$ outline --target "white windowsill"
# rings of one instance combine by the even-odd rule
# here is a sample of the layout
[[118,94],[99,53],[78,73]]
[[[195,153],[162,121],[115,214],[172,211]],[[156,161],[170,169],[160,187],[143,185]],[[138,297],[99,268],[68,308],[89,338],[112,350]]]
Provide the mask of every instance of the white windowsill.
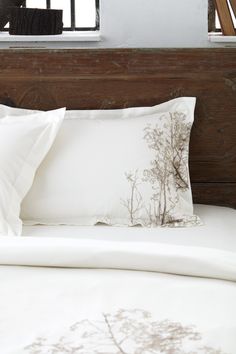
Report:
[[32,36],[28,35],[11,35],[10,36],[8,32],[0,32],[0,42],[53,42],[57,42],[61,43],[66,42],[96,42],[101,40],[101,35],[99,31],[80,31],[82,32],[76,31],[78,32],[63,32],[63,34],[59,35]]
[[218,32],[214,33],[209,33],[208,37],[210,42],[219,43],[235,43],[236,45],[236,36],[225,36],[221,34],[223,33],[219,33]]

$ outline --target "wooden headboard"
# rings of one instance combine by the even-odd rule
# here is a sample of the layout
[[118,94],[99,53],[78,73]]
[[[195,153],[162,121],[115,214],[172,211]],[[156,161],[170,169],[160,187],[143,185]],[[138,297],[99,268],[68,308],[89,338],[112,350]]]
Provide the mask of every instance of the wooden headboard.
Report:
[[58,51],[34,50],[0,50],[0,102],[19,107],[47,110],[58,107],[65,106],[69,109],[102,109],[154,105],[179,96],[197,96],[196,117],[192,134],[190,154],[190,166],[194,200],[198,203],[221,205],[236,207],[236,48],[226,49],[201,49],[133,50],[129,49],[103,50],[62,50]]

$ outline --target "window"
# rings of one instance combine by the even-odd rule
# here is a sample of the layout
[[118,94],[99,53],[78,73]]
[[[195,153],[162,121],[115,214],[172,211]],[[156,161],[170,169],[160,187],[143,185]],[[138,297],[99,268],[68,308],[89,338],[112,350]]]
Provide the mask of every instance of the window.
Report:
[[[63,9],[63,31],[94,31],[99,30],[100,23],[99,14],[99,0],[26,0],[23,5],[24,7],[35,8],[40,8]],[[8,26],[7,24],[6,30]]]

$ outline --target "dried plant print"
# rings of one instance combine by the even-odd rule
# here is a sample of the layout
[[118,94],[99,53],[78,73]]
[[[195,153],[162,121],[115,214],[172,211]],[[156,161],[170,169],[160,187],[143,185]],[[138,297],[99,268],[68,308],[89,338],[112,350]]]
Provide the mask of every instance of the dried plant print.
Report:
[[[189,189],[188,156],[189,139],[191,128],[191,123],[186,123],[186,116],[181,112],[174,112],[160,118],[164,122],[160,128],[160,124],[155,125],[149,124],[144,128],[144,139],[148,147],[152,152],[153,158],[150,162],[150,167],[140,172],[142,177],[138,178],[138,172],[126,174],[126,178],[130,184],[131,189],[130,198],[126,200],[123,204],[128,211],[130,218],[130,225],[136,225],[139,218],[141,208],[146,215],[145,222],[139,222],[145,226],[183,226],[200,224],[199,219],[195,216],[186,219],[177,217],[176,212],[180,198],[180,193],[183,193]],[[148,183],[152,190],[152,194],[149,200],[145,200],[137,187],[143,183]],[[131,205],[137,205],[134,209],[135,213],[132,212]]]
[[176,185],[177,189],[186,190],[189,188],[189,182],[188,163],[188,159],[189,141],[192,123],[185,123],[186,117],[183,113],[175,112],[176,113],[170,114],[171,118],[171,131],[170,138],[172,142],[173,156],[173,165]]
[[126,173],[125,175],[129,184],[130,184],[130,197],[125,200],[122,200],[122,204],[127,208],[129,215],[130,221],[132,225],[139,224],[139,218],[138,216],[139,212],[143,207],[142,197],[140,192],[139,191],[138,186],[140,183],[138,177],[138,170],[136,170],[135,173]]
[[121,309],[114,313],[104,313],[99,320],[94,321],[86,319],[75,323],[69,327],[66,331],[53,341],[45,337],[39,337],[31,344],[23,349],[26,354],[90,354],[193,354],[227,354],[220,350],[205,345],[201,335],[194,326],[186,325],[168,320],[157,321],[153,319],[150,313],[146,311],[138,309],[128,310]]
[[[150,149],[154,150],[155,154],[155,159],[150,162],[151,165],[149,169],[144,170],[143,175],[143,180],[151,184],[153,192],[149,206],[149,220],[151,221],[151,225],[160,225],[167,224],[170,220],[171,211],[176,205],[178,201],[177,193],[173,187],[175,182],[174,180],[174,176],[172,152],[172,146],[167,140],[167,135],[162,131],[158,130],[157,126],[153,127],[149,125],[144,130],[145,134],[144,137]],[[168,124],[164,123],[164,128],[168,130]]]

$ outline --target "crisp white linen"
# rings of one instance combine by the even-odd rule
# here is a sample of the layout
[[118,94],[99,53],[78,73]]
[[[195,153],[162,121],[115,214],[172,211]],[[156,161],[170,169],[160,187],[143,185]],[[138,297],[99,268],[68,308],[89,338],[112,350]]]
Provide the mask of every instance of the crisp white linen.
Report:
[[112,227],[101,225],[94,227],[87,227],[62,225],[56,226],[41,225],[29,226],[23,225],[23,236],[44,237],[59,237],[111,241],[134,242],[132,241],[144,242],[161,243],[182,246],[212,248],[220,250],[231,251],[236,252],[236,211],[230,208],[204,205],[194,205],[194,213],[199,215],[204,224],[200,227],[169,229],[164,228],[156,229],[143,228],[139,227],[126,228]]
[[[216,246],[211,236],[215,226],[207,221],[208,229],[203,226],[198,228],[187,229],[191,242],[186,245],[182,236],[183,228],[176,233],[172,231],[172,243],[165,242],[165,233],[168,238],[168,229],[162,232],[156,232],[156,240],[154,232],[147,229],[137,228],[130,229],[120,228],[115,231],[111,228],[98,226],[92,230],[77,227],[76,234],[71,227],[66,229],[72,233],[60,238],[51,237],[49,232],[46,237],[39,237],[31,236],[19,238],[7,238],[0,240],[0,264],[38,266],[68,267],[81,268],[104,268],[121,269],[140,270],[215,278],[236,281],[236,256],[235,239],[231,244],[227,243],[228,239],[222,226],[221,231],[221,238],[230,249],[223,249]],[[231,230],[228,234],[229,239],[233,237],[236,223],[236,212],[230,209],[213,207],[222,211],[220,221],[225,220],[222,215],[231,214]],[[202,245],[197,236],[202,230],[206,241],[210,235],[211,240],[208,247]],[[97,235],[96,239],[86,235],[86,231]],[[102,236],[105,231],[109,232],[110,238]],[[213,229],[209,230],[212,225]],[[139,235],[138,239],[135,234]]]
[[1,240],[0,257],[0,263],[6,265],[50,266],[55,267],[94,268],[128,269],[133,270],[148,271],[215,278],[236,281],[236,253],[198,247],[180,246],[159,243],[135,242],[103,241],[79,239],[74,238],[70,240],[67,238],[59,239],[49,238],[36,239],[28,237],[29,238],[8,238]]
[[[175,348],[171,353],[176,354],[236,354],[236,348],[235,336],[236,330],[236,288],[235,283],[217,280],[186,277],[155,273],[112,270],[63,269],[20,267],[0,267],[1,290],[0,295],[0,344],[1,352],[5,354],[50,354],[54,353],[65,354],[96,354],[100,353],[111,354],[133,354],[137,353],[152,354],[169,353],[167,347]],[[104,315],[109,315],[113,336],[118,341],[127,336],[127,340],[122,343],[123,352],[119,351],[112,338],[108,327],[105,321]],[[192,329],[198,333],[195,340],[186,340],[187,334]],[[144,347],[149,344],[150,350],[137,351],[137,348]],[[131,313],[136,309],[140,311],[137,315]],[[124,324],[125,336],[121,328]],[[184,330],[180,330],[182,326],[188,327]],[[179,336],[179,344],[176,343]]]
[[[25,236],[21,237],[0,238],[0,264],[5,264],[0,267],[0,347],[3,354],[44,354],[48,353],[71,354],[137,354],[159,354],[163,353],[180,354],[236,354],[236,334],[236,258],[235,229],[236,211],[228,208],[195,206],[206,225],[185,229],[158,229],[95,227],[61,227],[62,232],[59,238],[55,236],[60,227],[26,226],[23,231]],[[13,266],[17,264],[48,267],[37,267]],[[77,268],[58,268],[68,266]],[[214,244],[214,233],[217,240]],[[47,266],[58,266],[53,269]]]
[[98,111],[76,111],[68,113],[53,147],[37,173],[32,187],[22,204],[21,216],[26,224],[59,224],[92,225],[101,222],[111,225],[133,226],[139,224],[146,226],[187,226],[200,223],[198,218],[193,215],[192,198],[188,166],[188,156],[190,132],[194,118],[194,111],[196,99],[191,97],[181,97],[157,106],[145,108],[125,109],[107,112],[103,110]]
[[0,235],[20,235],[22,223],[19,218],[20,210],[20,204],[32,185],[36,170],[49,150],[57,134],[59,128],[64,117],[65,109],[61,109],[52,111],[37,113],[30,116],[25,116],[17,117],[6,115],[0,119]]

